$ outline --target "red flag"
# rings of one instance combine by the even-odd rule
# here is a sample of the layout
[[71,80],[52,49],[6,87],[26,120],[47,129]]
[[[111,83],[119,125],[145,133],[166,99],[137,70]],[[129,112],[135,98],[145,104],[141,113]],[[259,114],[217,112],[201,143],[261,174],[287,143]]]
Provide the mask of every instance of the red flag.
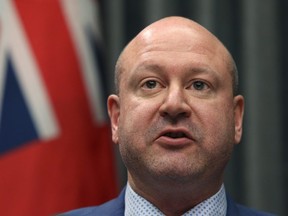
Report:
[[97,14],[97,2],[90,0],[9,0],[2,3],[0,13],[0,166],[0,209],[1,215],[10,216],[44,216],[84,206],[99,204],[115,196],[117,191],[112,146],[110,139],[110,130],[106,116],[103,86],[103,73],[100,69],[100,63],[97,50],[100,44],[100,38]]

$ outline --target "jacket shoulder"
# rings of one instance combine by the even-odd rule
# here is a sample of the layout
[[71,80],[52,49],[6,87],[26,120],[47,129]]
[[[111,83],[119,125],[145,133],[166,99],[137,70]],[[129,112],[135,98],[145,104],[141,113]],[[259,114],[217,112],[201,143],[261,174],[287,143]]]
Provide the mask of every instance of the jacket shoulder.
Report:
[[231,197],[230,198],[228,194],[227,197],[227,216],[275,216],[277,215],[265,212],[260,211],[250,208],[247,207],[234,202]]
[[237,204],[237,208],[238,208],[240,214],[238,215],[241,216],[243,215],[244,216],[277,216],[274,214],[269,213],[261,211],[260,211],[253,209],[247,207],[239,204]]
[[98,206],[87,207],[74,210],[64,213],[57,215],[60,216],[93,216],[97,215],[114,216],[120,216],[124,215],[124,201],[125,191],[124,189],[118,197],[103,204]]

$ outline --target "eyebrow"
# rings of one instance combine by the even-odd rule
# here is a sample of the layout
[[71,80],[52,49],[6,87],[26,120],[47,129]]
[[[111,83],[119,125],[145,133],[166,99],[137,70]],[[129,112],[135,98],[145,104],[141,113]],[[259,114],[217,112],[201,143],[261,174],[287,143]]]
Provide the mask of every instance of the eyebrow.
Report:
[[162,67],[156,64],[148,64],[142,63],[144,64],[141,64],[135,68],[134,72],[138,72],[136,73],[143,71],[148,71],[146,70],[150,71],[155,72],[163,71]]

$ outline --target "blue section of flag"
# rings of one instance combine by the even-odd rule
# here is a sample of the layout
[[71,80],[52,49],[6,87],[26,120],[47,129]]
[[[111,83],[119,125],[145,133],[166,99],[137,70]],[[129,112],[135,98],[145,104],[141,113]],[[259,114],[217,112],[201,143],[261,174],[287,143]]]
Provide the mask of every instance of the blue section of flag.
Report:
[[2,108],[2,112],[0,122],[0,154],[20,146],[30,141],[38,138],[36,131],[24,98],[20,87],[16,77],[14,67],[9,57],[7,61],[6,79],[5,81],[4,94]]

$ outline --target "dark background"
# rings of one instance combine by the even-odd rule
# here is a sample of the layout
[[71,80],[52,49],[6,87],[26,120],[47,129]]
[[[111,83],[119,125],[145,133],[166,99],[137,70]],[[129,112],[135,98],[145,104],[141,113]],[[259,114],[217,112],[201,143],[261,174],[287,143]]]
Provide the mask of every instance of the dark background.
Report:
[[[280,215],[288,215],[287,200],[285,196],[288,192],[287,186],[288,174],[287,166],[288,162],[287,150],[288,132],[287,124],[288,94],[287,52],[288,44],[288,4],[286,0],[236,0],[232,1],[226,0],[136,0],[104,0],[100,2],[101,7],[103,36],[106,60],[107,84],[109,91],[113,92],[113,77],[114,65],[118,55],[126,44],[130,40],[143,28],[152,22],[166,16],[177,15],[188,17],[200,23],[217,36],[227,47],[234,57],[239,70],[241,94],[245,97],[245,107],[244,134],[241,144],[236,147],[232,160],[227,169],[225,182],[226,188],[235,200],[243,204],[256,208],[276,213]],[[118,158],[120,185],[124,185],[126,174],[120,159]]]

